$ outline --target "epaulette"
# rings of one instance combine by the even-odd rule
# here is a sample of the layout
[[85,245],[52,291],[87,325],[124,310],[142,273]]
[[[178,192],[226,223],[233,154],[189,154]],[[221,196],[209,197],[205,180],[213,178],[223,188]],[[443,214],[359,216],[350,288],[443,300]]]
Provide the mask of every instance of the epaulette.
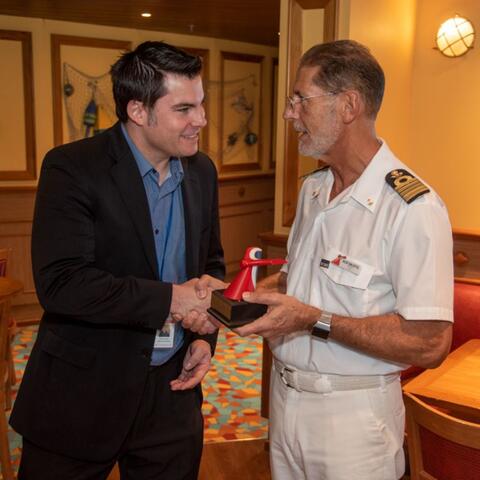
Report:
[[385,178],[386,182],[401,196],[403,200],[409,204],[422,195],[430,191],[428,187],[406,170],[402,169],[397,169],[388,173]]
[[318,168],[301,176],[300,178],[303,179],[307,178],[307,177],[320,171],[325,170],[331,167],[328,166],[330,165],[325,165],[323,166]]

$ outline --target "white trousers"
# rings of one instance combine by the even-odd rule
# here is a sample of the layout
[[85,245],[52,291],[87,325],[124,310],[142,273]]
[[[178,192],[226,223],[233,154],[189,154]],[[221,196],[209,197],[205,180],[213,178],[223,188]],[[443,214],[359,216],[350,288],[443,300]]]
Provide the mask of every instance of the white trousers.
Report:
[[400,382],[396,381],[381,387],[361,390],[335,391],[324,393],[300,392],[284,384],[274,367],[271,374],[270,408],[270,459],[273,480],[397,480],[403,476],[405,465],[403,446],[405,415]]

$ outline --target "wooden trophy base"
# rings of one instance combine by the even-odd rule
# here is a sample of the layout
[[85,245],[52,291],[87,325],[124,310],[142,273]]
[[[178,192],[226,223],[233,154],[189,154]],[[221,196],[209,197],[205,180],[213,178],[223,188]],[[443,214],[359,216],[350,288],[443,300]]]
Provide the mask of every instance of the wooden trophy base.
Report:
[[240,300],[233,300],[228,298],[223,295],[224,290],[216,290],[212,292],[211,307],[206,311],[210,314],[224,325],[230,328],[236,328],[246,324],[250,323],[266,313],[267,309],[267,305],[247,302]]

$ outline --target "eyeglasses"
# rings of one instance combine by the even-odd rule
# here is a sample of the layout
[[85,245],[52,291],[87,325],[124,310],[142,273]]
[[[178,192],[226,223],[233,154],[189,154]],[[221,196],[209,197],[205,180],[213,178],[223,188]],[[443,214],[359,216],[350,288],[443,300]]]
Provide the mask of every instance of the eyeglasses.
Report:
[[334,92],[327,92],[329,93],[324,93],[316,95],[304,96],[305,97],[297,96],[287,96],[286,99],[286,110],[288,111],[292,111],[294,110],[296,105],[298,104],[302,104],[303,105],[306,100],[313,98],[328,96],[336,95],[336,93]]

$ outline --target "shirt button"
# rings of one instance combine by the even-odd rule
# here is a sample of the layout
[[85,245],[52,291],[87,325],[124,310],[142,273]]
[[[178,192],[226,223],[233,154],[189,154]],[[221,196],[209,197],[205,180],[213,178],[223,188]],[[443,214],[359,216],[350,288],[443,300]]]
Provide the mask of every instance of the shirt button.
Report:
[[158,234],[160,232],[158,231],[160,230],[156,229],[154,230],[155,234]]

